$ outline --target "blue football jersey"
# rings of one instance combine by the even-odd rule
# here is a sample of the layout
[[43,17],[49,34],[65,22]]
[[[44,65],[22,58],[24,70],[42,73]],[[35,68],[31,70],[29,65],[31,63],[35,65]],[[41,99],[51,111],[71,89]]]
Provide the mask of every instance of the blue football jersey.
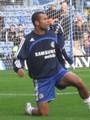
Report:
[[36,34],[32,31],[31,33],[27,35],[25,41],[21,45],[19,50],[17,51],[19,51],[17,55],[17,59],[20,60],[26,60],[27,64],[30,77],[32,77],[34,79],[39,79],[46,78],[50,77],[58,72],[58,70],[62,67],[57,57],[56,46],[60,47],[59,46],[57,42],[57,37],[55,33],[50,30],[49,30],[43,35],[38,35]]

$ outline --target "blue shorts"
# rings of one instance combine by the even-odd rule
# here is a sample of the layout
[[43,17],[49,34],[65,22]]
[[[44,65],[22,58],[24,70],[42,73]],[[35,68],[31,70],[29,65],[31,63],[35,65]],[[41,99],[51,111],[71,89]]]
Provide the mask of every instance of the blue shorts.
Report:
[[64,76],[68,71],[65,69],[64,68],[60,69],[60,70],[57,74],[52,77],[45,79],[39,80],[35,80],[35,86],[36,100],[38,102],[47,102],[53,100],[55,97],[55,86],[56,88]]

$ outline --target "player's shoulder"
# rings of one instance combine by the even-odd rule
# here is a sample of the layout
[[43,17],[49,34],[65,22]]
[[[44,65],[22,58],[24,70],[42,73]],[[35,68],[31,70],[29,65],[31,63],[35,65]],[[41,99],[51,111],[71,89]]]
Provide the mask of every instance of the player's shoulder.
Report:
[[25,36],[26,40],[27,40],[31,39],[34,35],[33,36],[33,31],[30,32],[30,33]]

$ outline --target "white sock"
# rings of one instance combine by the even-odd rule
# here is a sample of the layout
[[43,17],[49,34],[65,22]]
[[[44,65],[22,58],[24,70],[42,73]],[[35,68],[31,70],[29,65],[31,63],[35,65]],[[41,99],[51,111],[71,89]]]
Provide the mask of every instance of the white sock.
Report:
[[89,110],[90,108],[90,95],[88,98],[83,101],[89,106]]
[[26,106],[25,110],[27,114],[32,115],[32,110],[35,108],[31,106],[31,103],[27,103]]
[[31,107],[29,110],[29,114],[32,115],[32,111],[34,108],[35,107]]
[[90,102],[90,96],[83,101],[86,103]]

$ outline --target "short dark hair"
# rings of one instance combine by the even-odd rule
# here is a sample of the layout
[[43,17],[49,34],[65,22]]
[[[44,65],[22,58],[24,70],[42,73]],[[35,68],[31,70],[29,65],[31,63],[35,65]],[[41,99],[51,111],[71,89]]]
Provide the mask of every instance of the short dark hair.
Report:
[[39,17],[40,14],[45,14],[45,12],[40,11],[36,12],[32,15],[32,22],[35,27],[35,21],[40,19],[40,15]]

